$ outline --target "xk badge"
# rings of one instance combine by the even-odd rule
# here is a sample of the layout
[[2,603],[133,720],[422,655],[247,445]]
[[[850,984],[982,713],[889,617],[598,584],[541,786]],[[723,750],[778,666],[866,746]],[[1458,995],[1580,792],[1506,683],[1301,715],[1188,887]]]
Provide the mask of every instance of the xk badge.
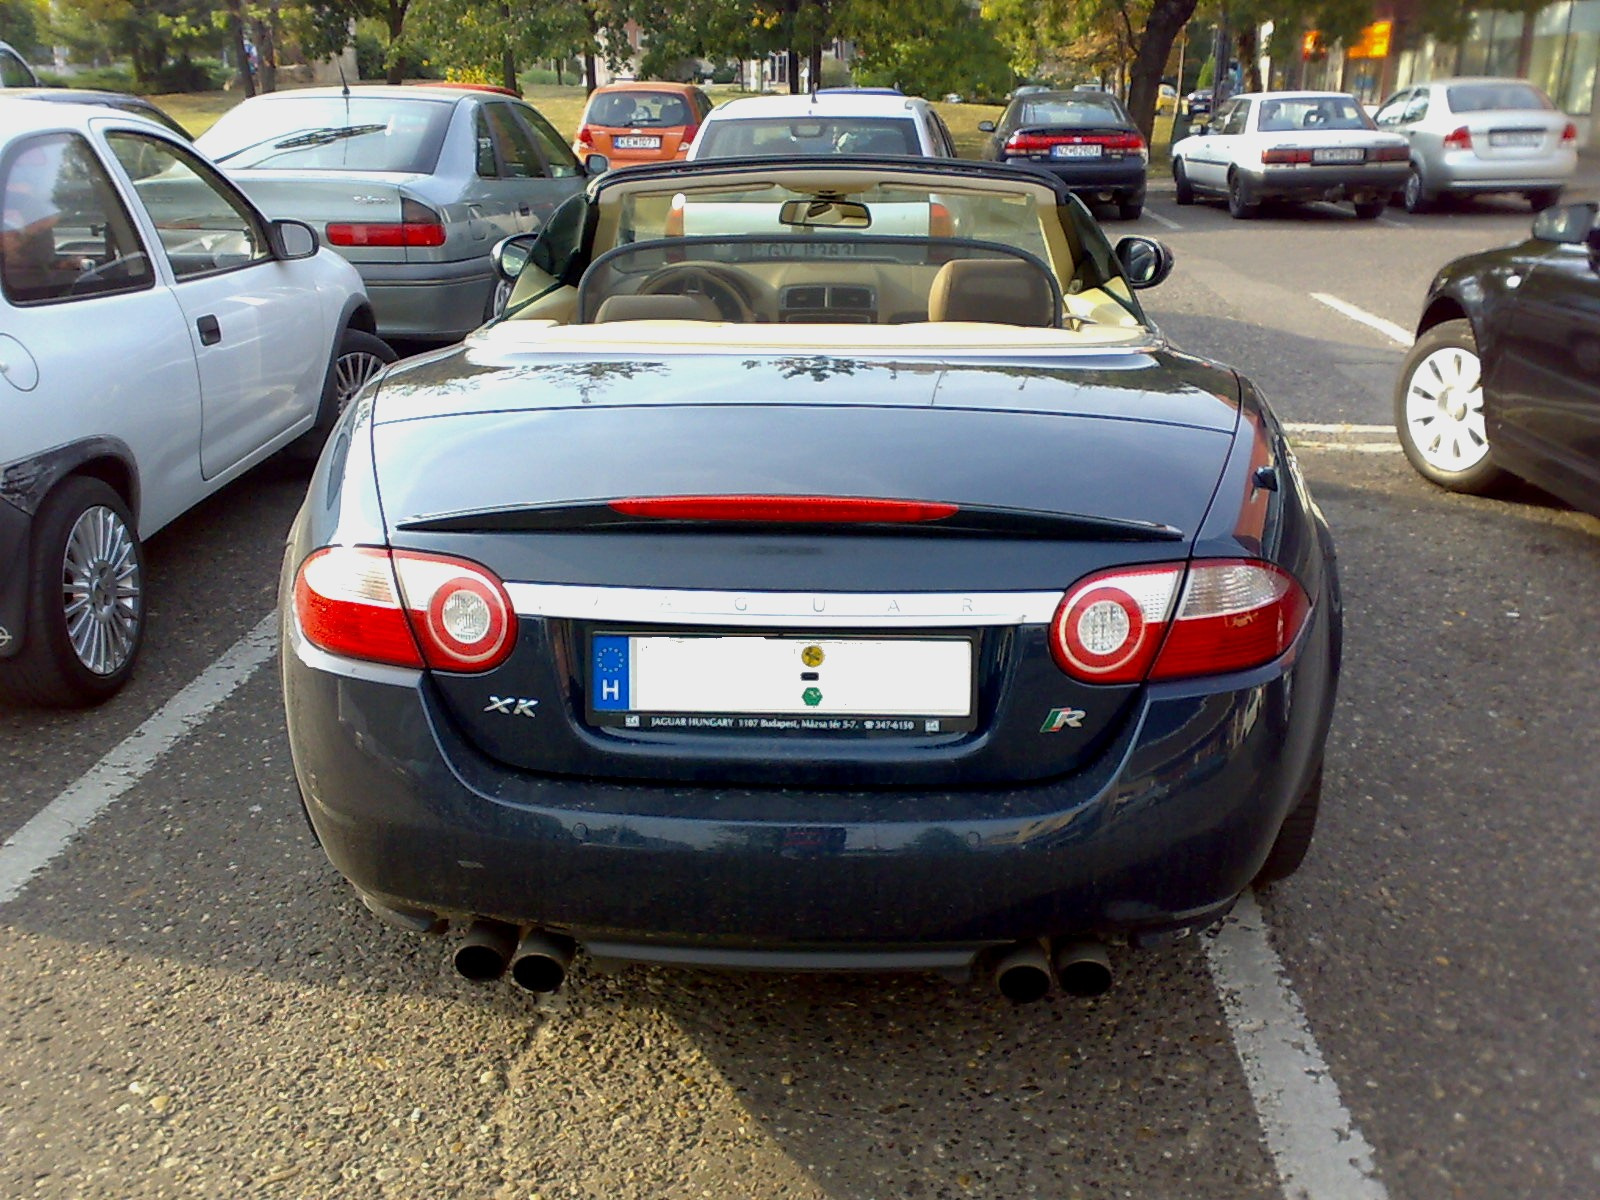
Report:
[[1086,711],[1069,707],[1065,708],[1055,708],[1050,711],[1040,729],[1040,733],[1055,733],[1067,727],[1075,729],[1081,728],[1083,719],[1087,716]]
[[530,718],[536,717],[535,709],[539,701],[535,699],[525,699],[510,697],[491,696],[483,711]]

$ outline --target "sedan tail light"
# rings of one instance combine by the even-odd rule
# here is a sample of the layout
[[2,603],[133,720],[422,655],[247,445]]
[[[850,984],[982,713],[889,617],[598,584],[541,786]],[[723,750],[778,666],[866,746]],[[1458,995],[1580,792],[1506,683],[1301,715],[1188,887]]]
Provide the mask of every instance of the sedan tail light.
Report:
[[578,128],[574,140],[574,151],[581,157],[593,151],[593,134],[588,124],[583,124]]
[[1443,148],[1455,150],[1471,150],[1473,145],[1470,131],[1467,126],[1462,125],[1443,138]]
[[1264,148],[1261,153],[1262,164],[1275,165],[1300,164],[1308,164],[1312,162],[1312,151],[1308,148],[1280,148]]
[[1124,684],[1227,673],[1264,665],[1283,654],[1299,635],[1311,607],[1301,584],[1279,567],[1253,560],[1214,560],[1192,563],[1186,574],[1183,564],[1163,564],[1101,572],[1080,581],[1064,597],[1051,624],[1050,646],[1057,663],[1068,675],[1088,683]]
[[1561,136],[1561,145],[1568,146],[1575,144],[1577,140],[1578,132],[1575,123],[1567,122]]
[[821,495],[683,495],[675,496],[626,498],[609,501],[609,507],[622,515],[684,521],[744,521],[768,523],[898,523],[942,520],[959,512],[958,506],[951,503]]
[[328,242],[332,245],[342,246],[413,247],[438,247],[446,242],[446,232],[442,215],[420,202],[405,197],[401,202],[401,221],[395,222],[329,223],[326,228]]
[[502,582],[482,565],[449,556],[367,547],[331,547],[314,552],[301,566],[295,578],[294,609],[301,630],[312,645],[341,656],[400,666],[462,672],[483,672],[501,664],[515,643],[516,624],[513,608]]

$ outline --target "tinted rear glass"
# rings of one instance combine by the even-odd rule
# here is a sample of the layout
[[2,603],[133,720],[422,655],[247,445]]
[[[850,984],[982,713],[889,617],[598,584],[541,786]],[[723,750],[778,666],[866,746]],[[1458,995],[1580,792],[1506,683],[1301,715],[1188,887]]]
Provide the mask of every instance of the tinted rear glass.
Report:
[[1451,85],[1445,89],[1450,110],[1459,113],[1499,110],[1550,110],[1554,107],[1551,101],[1535,87],[1518,81]]
[[694,124],[693,113],[685,97],[678,93],[628,90],[624,92],[602,93],[592,97],[584,123],[606,127],[669,127]]
[[1022,106],[1019,124],[1067,127],[1083,127],[1125,124],[1124,114],[1115,101],[1108,97],[1084,95],[1072,97],[1057,97],[1027,101]]
[[1306,129],[1327,129],[1350,130],[1373,128],[1372,123],[1362,108],[1351,96],[1288,96],[1261,101],[1258,129],[1262,131],[1284,131]]
[[829,154],[912,155],[920,154],[914,121],[909,119],[887,118],[834,118],[780,118],[713,120],[706,125],[695,157],[703,159],[736,156],[784,156]]
[[216,163],[231,169],[333,170],[337,171],[431,173],[435,166],[455,102],[429,99],[351,98],[332,95],[242,104],[225,115],[196,142]]

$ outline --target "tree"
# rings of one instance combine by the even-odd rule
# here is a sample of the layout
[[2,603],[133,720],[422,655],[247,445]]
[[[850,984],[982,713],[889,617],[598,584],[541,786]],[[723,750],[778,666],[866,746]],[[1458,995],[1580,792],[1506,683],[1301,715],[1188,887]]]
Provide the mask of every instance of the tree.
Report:
[[1010,56],[994,21],[975,13],[965,0],[854,0],[838,17],[838,32],[854,41],[857,49],[857,74],[864,83],[894,84],[913,94],[937,96],[949,92],[986,97],[1005,95],[1011,84]]

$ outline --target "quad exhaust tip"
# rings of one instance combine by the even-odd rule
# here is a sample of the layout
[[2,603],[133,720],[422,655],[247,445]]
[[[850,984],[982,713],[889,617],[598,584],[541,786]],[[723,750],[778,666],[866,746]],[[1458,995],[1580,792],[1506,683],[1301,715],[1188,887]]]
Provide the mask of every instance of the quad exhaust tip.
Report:
[[995,968],[995,983],[1002,995],[1014,1004],[1023,1004],[1039,1000],[1049,993],[1052,983],[1049,960],[1042,942],[1033,941],[1020,944],[1009,951],[1000,959]]
[[561,987],[569,970],[576,947],[571,939],[530,929],[519,941],[511,958],[510,967],[513,982],[531,993],[540,994],[554,993]]
[[481,919],[473,922],[464,939],[454,952],[453,961],[456,971],[464,978],[474,982],[490,982],[500,978],[505,972],[513,954],[516,943],[516,929],[501,922]]
[[1109,989],[1112,979],[1108,953],[1103,943],[1088,941],[1063,943],[1050,952],[1042,941],[1027,941],[1012,947],[995,963],[994,978],[997,988],[1003,996],[1014,1004],[1030,1003],[1044,998],[1055,985],[1068,995],[1079,998],[1090,998],[1102,995]]
[[464,979],[484,984],[499,979],[509,971],[513,982],[531,993],[548,994],[557,991],[564,982],[577,948],[572,939],[534,929],[522,932],[507,923],[486,919],[474,920],[453,954],[453,967]]
[[1085,941],[1065,944],[1057,948],[1054,957],[1054,974],[1058,984],[1065,993],[1078,998],[1093,998],[1103,994],[1111,987],[1112,977],[1108,953],[1105,946],[1100,942]]

